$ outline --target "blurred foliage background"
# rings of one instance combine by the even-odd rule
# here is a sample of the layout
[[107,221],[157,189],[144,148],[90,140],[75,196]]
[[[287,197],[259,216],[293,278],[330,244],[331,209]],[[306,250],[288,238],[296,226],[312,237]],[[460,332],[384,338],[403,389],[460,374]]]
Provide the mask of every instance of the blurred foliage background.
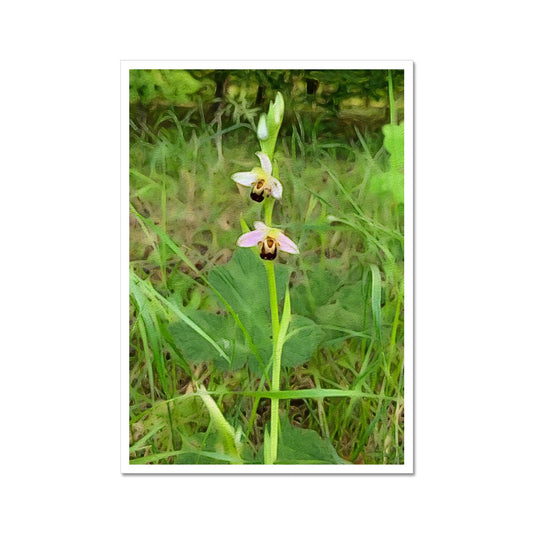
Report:
[[[312,125],[319,117],[322,134],[330,131],[332,136],[347,132],[349,137],[353,136],[352,124],[374,130],[389,122],[388,78],[386,70],[161,70],[132,70],[130,74],[130,103],[134,106],[133,113],[158,113],[163,107],[174,106],[184,109],[197,106],[201,103],[205,117],[208,122],[219,112],[219,106],[231,106],[231,112],[224,114],[230,124],[254,117],[259,110],[266,109],[270,100],[274,100],[277,90],[284,95],[286,112],[284,124],[285,132],[290,131],[292,125],[297,121],[296,114],[300,114]],[[391,71],[399,122],[403,119],[403,71]]]

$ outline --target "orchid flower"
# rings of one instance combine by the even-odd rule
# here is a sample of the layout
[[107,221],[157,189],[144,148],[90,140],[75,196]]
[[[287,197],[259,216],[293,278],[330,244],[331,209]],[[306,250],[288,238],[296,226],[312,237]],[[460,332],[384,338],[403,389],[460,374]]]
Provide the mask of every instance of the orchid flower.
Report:
[[249,197],[258,202],[262,202],[265,197],[272,195],[275,199],[280,200],[282,196],[282,186],[278,179],[272,177],[272,164],[267,154],[260,152],[256,152],[261,164],[261,168],[257,167],[253,168],[251,172],[237,172],[230,177],[237,183],[244,186],[253,188]]
[[298,246],[280,230],[266,226],[264,223],[257,221],[254,224],[255,230],[244,234],[237,240],[237,245],[243,247],[251,247],[258,245],[260,249],[260,258],[268,260],[272,260],[276,257],[278,249],[285,252],[293,254],[299,254]]

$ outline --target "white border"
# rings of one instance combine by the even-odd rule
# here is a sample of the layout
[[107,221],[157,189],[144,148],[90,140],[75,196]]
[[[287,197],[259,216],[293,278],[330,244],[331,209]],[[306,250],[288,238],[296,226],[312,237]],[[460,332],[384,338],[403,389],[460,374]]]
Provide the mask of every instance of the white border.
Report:
[[[413,276],[414,246],[414,147],[413,122],[414,118],[413,97],[413,61],[276,61],[218,61],[197,60],[179,61],[137,61],[123,60],[121,64],[121,98],[120,102],[121,116],[120,120],[121,134],[121,196],[120,200],[121,238],[121,381],[121,414],[120,418],[121,438],[120,452],[121,472],[125,474],[347,474],[414,474],[414,352],[413,338],[414,332],[414,280]],[[129,464],[129,320],[128,316],[129,302],[129,69],[201,69],[399,69],[404,69],[404,106],[405,150],[404,179],[405,189],[404,302],[404,369],[404,465],[133,465]]]

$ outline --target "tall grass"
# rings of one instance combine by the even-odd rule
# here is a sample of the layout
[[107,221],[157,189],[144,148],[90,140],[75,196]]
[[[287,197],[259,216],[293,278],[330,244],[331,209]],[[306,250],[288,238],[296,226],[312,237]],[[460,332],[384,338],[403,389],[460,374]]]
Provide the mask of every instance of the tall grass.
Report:
[[[238,301],[238,295],[254,294],[254,259],[237,252],[235,244],[241,232],[240,220],[249,225],[258,217],[259,208],[238,194],[229,176],[238,170],[255,167],[256,138],[249,122],[222,128],[219,120],[208,124],[199,106],[181,116],[172,107],[150,122],[131,116],[130,185],[131,208],[130,239],[131,271],[130,427],[132,463],[174,464],[187,463],[261,463],[271,398],[278,398],[281,417],[279,463],[336,463],[403,464],[403,216],[402,185],[391,171],[391,152],[383,146],[388,142],[380,133],[366,134],[354,128],[352,135],[334,141],[322,137],[319,123],[307,129],[299,116],[279,139],[276,157],[284,186],[284,201],[276,202],[274,215],[297,243],[301,253],[295,258],[280,258],[280,271],[291,287],[291,321],[282,360],[280,392],[270,392],[270,354],[265,354],[261,317],[254,322],[247,314],[247,303],[259,315],[261,301]],[[247,267],[250,284],[237,283],[236,267]],[[277,295],[283,302],[285,291],[280,280]]]

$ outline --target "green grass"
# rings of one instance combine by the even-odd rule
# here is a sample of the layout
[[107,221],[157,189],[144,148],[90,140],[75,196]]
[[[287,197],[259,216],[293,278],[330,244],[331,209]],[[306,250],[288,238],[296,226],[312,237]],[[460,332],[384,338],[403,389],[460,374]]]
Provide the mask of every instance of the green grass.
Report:
[[[283,351],[280,393],[270,392],[269,306],[264,269],[251,250],[237,250],[236,241],[241,233],[241,219],[249,226],[261,218],[260,206],[238,191],[229,175],[257,166],[258,141],[248,123],[221,126],[220,120],[208,123],[199,107],[179,117],[172,107],[150,121],[131,116],[130,183],[131,212],[130,229],[131,286],[130,303],[130,456],[132,464],[225,464],[234,462],[263,463],[265,431],[270,420],[270,398],[278,398],[281,418],[278,463],[332,463],[403,464],[403,180],[391,163],[398,160],[394,145],[398,145],[398,132],[365,134],[353,126],[350,135],[333,140],[322,136],[319,123],[306,129],[301,116],[283,127],[275,155],[284,189],[283,202],[276,202],[273,218],[299,246],[300,256],[282,256],[275,262],[279,304],[282,312],[286,281],[290,286],[291,318]],[[198,392],[203,385],[213,402]]]

